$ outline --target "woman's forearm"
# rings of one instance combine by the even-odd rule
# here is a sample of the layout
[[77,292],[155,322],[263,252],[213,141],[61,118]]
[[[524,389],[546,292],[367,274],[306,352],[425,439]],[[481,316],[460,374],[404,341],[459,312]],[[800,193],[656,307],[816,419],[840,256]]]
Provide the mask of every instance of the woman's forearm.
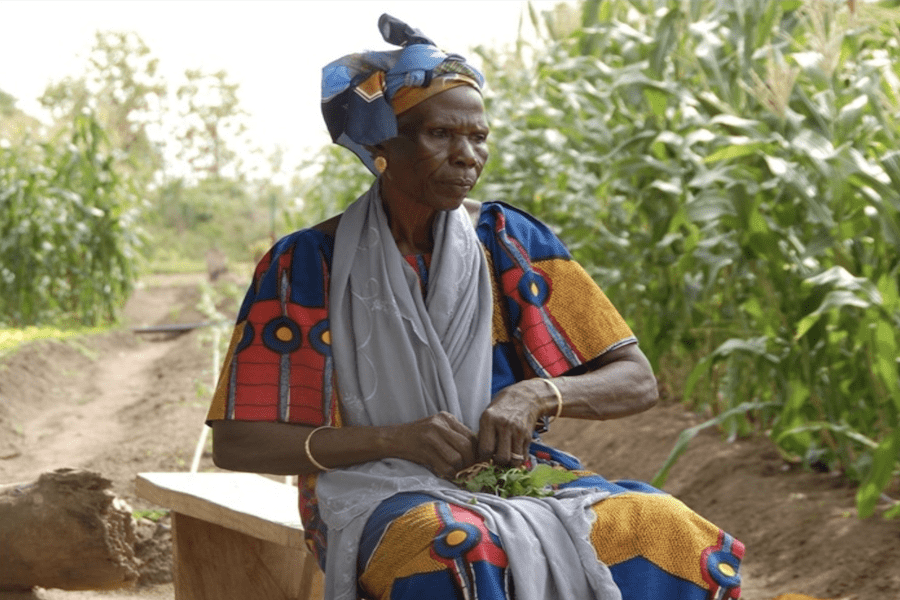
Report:
[[[224,469],[280,475],[299,475],[317,471],[317,467],[310,462],[305,450],[306,439],[316,428],[284,423],[222,420],[213,423],[213,460],[216,465]],[[370,427],[346,427],[339,430],[325,429],[317,432],[310,442],[310,452],[317,462],[329,468],[344,466],[382,459],[392,454],[389,441],[388,428]]]
[[[386,458],[399,458],[422,464],[441,477],[450,477],[474,461],[476,439],[474,433],[448,413],[443,412],[414,422],[388,426],[326,428],[316,432],[309,442],[309,452],[318,464],[329,469],[354,465]],[[306,440],[316,428],[284,423],[223,420],[213,422],[213,460],[216,465],[224,469],[280,475],[297,475],[320,471],[319,467],[310,460],[306,452]]]
[[[657,383],[649,363],[635,343],[610,352],[611,356],[595,370],[576,376],[567,376],[552,378],[553,383],[558,387],[563,399],[562,416],[574,418],[600,420],[616,419],[641,412],[654,406],[658,399]],[[556,396],[548,388],[545,392],[545,404],[550,406],[551,414],[555,414],[556,403],[547,401],[546,395]]]

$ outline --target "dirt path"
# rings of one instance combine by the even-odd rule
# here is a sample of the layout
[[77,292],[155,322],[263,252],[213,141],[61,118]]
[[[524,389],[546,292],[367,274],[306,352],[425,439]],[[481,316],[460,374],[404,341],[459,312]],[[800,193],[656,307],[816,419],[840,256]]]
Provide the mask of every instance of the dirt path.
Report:
[[120,418],[107,418],[117,413],[119,407],[132,405],[143,397],[151,384],[150,377],[152,365],[172,349],[173,343],[142,344],[113,353],[110,360],[97,363],[87,383],[90,387],[83,396],[77,396],[72,404],[63,403],[58,410],[42,411],[39,417],[24,427],[24,445],[27,451],[23,453],[30,471],[36,474],[56,467],[61,456],[79,457],[79,461],[89,463],[121,446],[128,434],[127,428]]
[[[207,327],[176,337],[138,335],[126,330],[66,343],[36,343],[0,360],[0,484],[30,480],[43,470],[66,466],[94,469],[114,481],[114,490],[136,509],[153,508],[134,496],[132,480],[138,471],[187,470],[201,429],[213,378],[212,337]],[[702,432],[673,470],[665,489],[746,543],[744,599],[769,600],[783,593],[804,593],[818,598],[879,599],[900,597],[900,521],[858,520],[854,514],[854,489],[837,476],[808,473],[785,464],[766,439],[724,443],[714,431]],[[646,413],[622,421],[595,423],[562,420],[547,439],[581,457],[587,465],[611,478],[651,479],[667,455],[680,431],[702,420],[676,405],[664,404]],[[154,278],[135,293],[126,310],[127,323],[134,326],[205,321],[196,308],[201,296],[198,277]],[[171,600],[174,596],[171,583],[107,593],[40,590],[28,597],[44,600]],[[215,470],[207,453],[201,463],[201,470]],[[226,314],[236,312],[236,305],[220,307]]]
[[[132,483],[135,473],[144,471],[186,470],[200,433],[212,379],[212,337],[207,330],[196,330],[183,335],[135,334],[130,328],[166,323],[197,323],[208,319],[195,308],[200,301],[202,277],[156,277],[135,292],[125,311],[126,329],[67,342],[36,342],[0,362],[0,484],[33,480],[43,471],[63,467],[79,467],[97,471],[114,481],[114,491],[137,509],[156,508],[135,497]],[[170,582],[111,593],[41,590],[31,597],[45,600],[114,599],[123,598],[170,599],[175,596]],[[208,456],[204,458],[203,469],[213,468]]]

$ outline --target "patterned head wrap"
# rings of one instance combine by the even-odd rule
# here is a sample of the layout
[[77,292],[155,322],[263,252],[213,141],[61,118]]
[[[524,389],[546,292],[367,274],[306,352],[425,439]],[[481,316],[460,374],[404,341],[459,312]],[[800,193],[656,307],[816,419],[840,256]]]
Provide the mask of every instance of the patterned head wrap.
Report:
[[397,115],[436,94],[459,85],[469,85],[480,91],[485,82],[482,74],[466,62],[462,56],[444,53],[420,31],[385,13],[379,20],[379,29],[386,41],[403,49],[392,51],[370,51],[348,55],[323,67],[322,92],[322,112],[333,141],[353,151],[372,172],[377,175],[372,158],[364,146],[373,146],[397,136]]

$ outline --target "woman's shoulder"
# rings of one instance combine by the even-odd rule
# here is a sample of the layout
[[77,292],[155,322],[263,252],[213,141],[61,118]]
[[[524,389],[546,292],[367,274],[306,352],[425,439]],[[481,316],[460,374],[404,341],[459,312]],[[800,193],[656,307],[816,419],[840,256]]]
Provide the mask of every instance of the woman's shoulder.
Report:
[[308,249],[320,248],[324,246],[332,247],[341,215],[337,215],[320,223],[292,232],[279,239],[273,246],[271,250],[274,255],[282,254],[287,251],[295,251],[299,248]]
[[482,235],[491,238],[496,238],[500,236],[504,239],[514,239],[523,245],[529,252],[534,252],[537,257],[548,257],[571,258],[564,244],[548,225],[526,211],[522,209],[503,202],[494,201],[482,203],[479,224],[484,226],[480,231]]
[[337,229],[342,216],[342,213],[341,213],[311,227],[310,229],[318,233],[326,236],[332,238],[336,236]]
[[297,230],[282,237],[273,244],[269,251],[259,262],[256,269],[257,278],[277,267],[281,271],[288,265],[303,265],[307,268],[320,264],[323,259],[329,268],[332,260],[335,236],[340,215],[337,215],[313,226]]
[[480,212],[479,221],[496,221],[501,217],[506,224],[516,227],[525,229],[534,227],[547,228],[547,226],[539,219],[523,209],[501,201],[489,201],[480,203]]

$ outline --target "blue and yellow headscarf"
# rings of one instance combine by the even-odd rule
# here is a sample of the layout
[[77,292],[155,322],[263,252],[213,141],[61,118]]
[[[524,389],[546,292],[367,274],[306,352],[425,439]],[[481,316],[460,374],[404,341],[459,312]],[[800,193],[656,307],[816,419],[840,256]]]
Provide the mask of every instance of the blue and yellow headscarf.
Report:
[[364,146],[372,146],[397,136],[397,116],[429,97],[458,85],[469,85],[479,90],[485,85],[483,75],[458,55],[445,53],[420,31],[385,13],[379,20],[378,25],[384,40],[403,49],[392,51],[372,51],[352,54],[336,60],[323,68],[322,89],[322,112],[333,141],[353,151],[372,172],[377,175],[372,158]]

